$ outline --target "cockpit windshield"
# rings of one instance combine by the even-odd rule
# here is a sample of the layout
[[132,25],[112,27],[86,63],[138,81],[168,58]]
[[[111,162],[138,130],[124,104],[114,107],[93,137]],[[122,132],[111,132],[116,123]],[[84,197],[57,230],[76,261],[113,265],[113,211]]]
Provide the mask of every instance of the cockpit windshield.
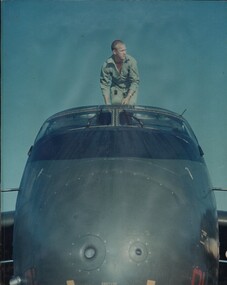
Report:
[[189,136],[191,139],[196,140],[193,133],[190,128],[184,120],[178,116],[174,116],[170,114],[162,112],[146,110],[137,108],[133,109],[113,108],[104,108],[99,109],[94,109],[87,111],[71,112],[64,114],[60,116],[54,116],[48,120],[46,122],[41,129],[36,139],[36,142],[44,136],[51,135],[57,132],[63,131],[64,132],[78,129],[82,128],[105,127],[133,127],[167,131],[177,133],[185,136]]
[[182,117],[174,113],[163,110],[152,108],[140,108],[138,107],[128,108],[112,106],[105,106],[101,108],[97,107],[91,108],[83,107],[79,109],[77,108],[59,113],[48,119],[41,129],[36,139],[34,147],[31,156],[31,160],[45,160],[78,159],[96,157],[133,157],[163,159],[182,159],[198,161],[201,160],[201,153],[199,149],[198,143],[190,127]]

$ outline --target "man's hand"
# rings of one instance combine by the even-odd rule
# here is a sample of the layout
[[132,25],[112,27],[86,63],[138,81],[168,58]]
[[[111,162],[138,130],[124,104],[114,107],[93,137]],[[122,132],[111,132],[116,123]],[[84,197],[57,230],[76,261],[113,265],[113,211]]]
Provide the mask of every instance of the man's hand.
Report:
[[105,95],[104,96],[104,101],[106,105],[111,105],[110,98],[109,96]]
[[123,99],[122,102],[123,105],[128,105],[132,96],[134,95],[129,93],[126,98]]

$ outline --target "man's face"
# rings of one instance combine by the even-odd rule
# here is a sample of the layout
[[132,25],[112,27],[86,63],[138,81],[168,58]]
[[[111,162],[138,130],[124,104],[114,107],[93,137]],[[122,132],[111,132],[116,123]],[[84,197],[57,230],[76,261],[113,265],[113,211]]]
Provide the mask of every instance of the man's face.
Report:
[[123,44],[117,44],[116,48],[113,50],[114,56],[115,54],[115,59],[118,61],[123,61],[125,59],[126,55],[126,46]]

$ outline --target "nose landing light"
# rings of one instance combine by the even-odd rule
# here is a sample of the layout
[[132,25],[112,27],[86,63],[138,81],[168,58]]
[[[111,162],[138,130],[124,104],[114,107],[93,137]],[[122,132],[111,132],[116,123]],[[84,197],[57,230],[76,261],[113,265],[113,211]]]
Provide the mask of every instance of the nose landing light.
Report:
[[146,245],[143,243],[138,241],[132,244],[129,249],[129,255],[131,259],[135,262],[139,263],[145,261],[147,259],[148,255],[148,251]]
[[13,277],[10,281],[9,284],[12,285],[20,285],[22,282],[21,278],[18,276],[17,277]]
[[96,248],[95,248],[91,246],[87,246],[89,247],[85,248],[84,253],[85,258],[90,259],[90,260],[94,258],[95,258],[96,254]]
[[93,235],[87,235],[83,236],[77,241],[72,243],[72,245],[70,251],[71,264],[74,264],[75,267],[77,267],[78,271],[88,271],[98,269],[101,267],[105,259],[106,255],[106,247],[105,243],[100,237]]

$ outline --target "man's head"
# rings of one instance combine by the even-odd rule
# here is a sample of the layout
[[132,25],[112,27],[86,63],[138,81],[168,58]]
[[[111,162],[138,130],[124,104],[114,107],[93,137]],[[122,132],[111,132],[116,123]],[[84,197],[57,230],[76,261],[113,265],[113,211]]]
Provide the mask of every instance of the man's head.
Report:
[[126,56],[126,46],[123,41],[119,40],[115,40],[111,45],[111,49],[113,53],[115,60],[118,62],[124,61],[124,60]]

